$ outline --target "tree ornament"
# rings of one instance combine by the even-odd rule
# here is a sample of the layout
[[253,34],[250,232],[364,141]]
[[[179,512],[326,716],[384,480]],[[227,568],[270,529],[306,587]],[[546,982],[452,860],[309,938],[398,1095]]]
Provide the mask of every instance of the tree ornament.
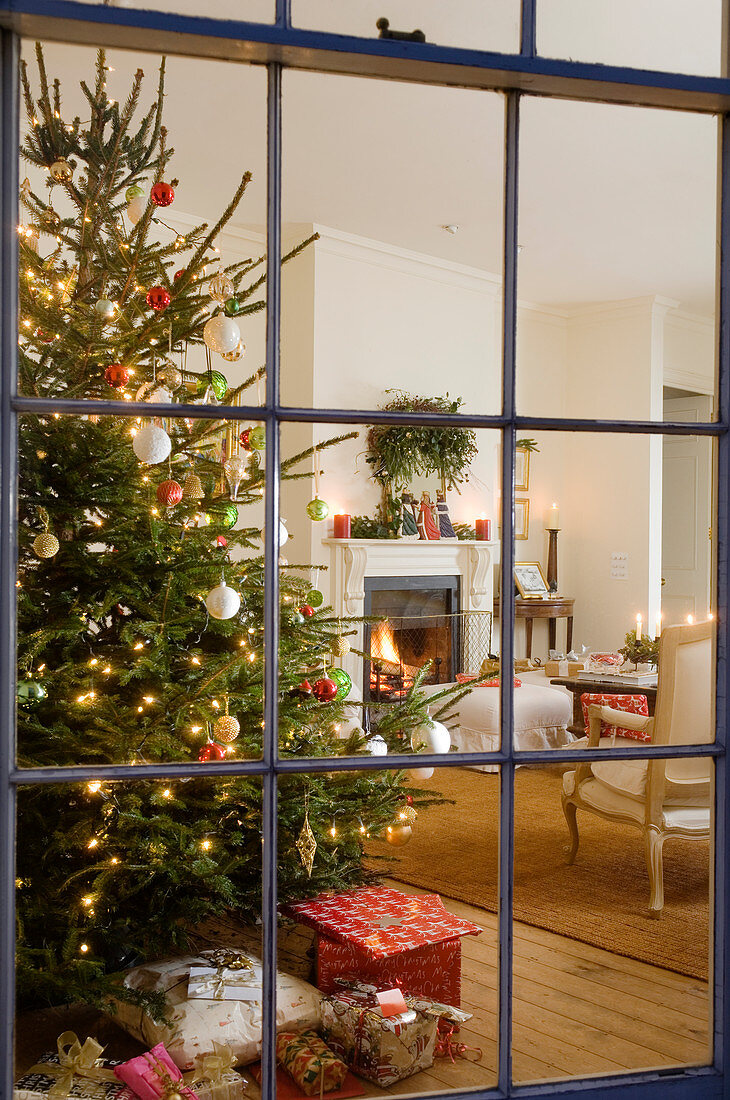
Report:
[[338,686],[336,682],[325,676],[316,681],[313,687],[313,693],[320,703],[325,703],[330,702],[336,697],[338,690]]
[[155,285],[148,290],[146,297],[146,301],[149,307],[158,312],[164,311],[170,304],[171,297],[167,289],[160,285]]
[[157,379],[170,389],[169,390],[174,391],[182,385],[183,379],[181,371],[170,361],[166,361],[157,372]]
[[239,438],[242,446],[244,450],[248,452],[253,451],[250,442],[250,435],[252,429],[248,428],[240,432]]
[[[228,504],[223,514],[222,521],[223,525],[226,529],[230,530],[234,528],[238,520],[239,516],[238,510],[234,504]],[[227,545],[226,539],[223,543]]]
[[128,187],[125,192],[125,200],[129,202],[136,197],[143,196],[145,192],[142,187],[136,184],[133,184]]
[[186,269],[182,268],[184,269],[179,269],[175,272],[173,278],[175,282],[182,277],[186,273]]
[[415,809],[411,804],[408,804],[399,810],[398,815],[398,822],[411,827],[415,822],[417,818],[417,813]]
[[60,547],[59,540],[51,533],[46,531],[37,536],[34,540],[32,545],[35,552],[40,559],[49,559],[55,556]]
[[215,723],[213,728],[214,736],[220,741],[226,743],[230,743],[236,740],[240,732],[240,725],[238,721],[235,717],[226,714],[218,719]]
[[137,391],[135,398],[138,401],[144,401],[167,404],[171,403],[172,399],[172,395],[170,391],[167,387],[156,380],[152,380],[142,384]]
[[201,480],[197,474],[191,472],[185,479],[183,486],[183,499],[195,501],[202,500],[205,494]]
[[132,225],[136,226],[144,215],[147,209],[148,203],[144,193],[135,195],[128,201],[127,208],[127,214]]
[[53,180],[57,183],[68,183],[72,180],[74,170],[71,164],[63,156],[59,156],[50,166],[50,173]]
[[227,539],[222,535],[218,535],[215,540],[213,545],[219,548],[226,548],[228,544]]
[[434,772],[434,767],[420,767],[418,768],[413,768],[409,769],[408,774],[410,779],[415,782],[424,781],[431,779]]
[[210,615],[217,620],[224,620],[229,619],[236,615],[240,609],[241,599],[237,592],[226,585],[225,581],[221,581],[221,583],[210,591],[205,601],[206,607]]
[[181,485],[174,480],[170,479],[162,482],[157,486],[156,494],[158,502],[167,507],[173,506],[177,504],[182,500],[183,494],[183,489]]
[[209,387],[210,387],[218,401],[222,401],[225,397],[228,389],[228,382],[224,375],[220,372],[211,370],[200,376],[197,383],[197,394],[203,396]]
[[303,679],[290,693],[291,696],[305,700],[311,699],[313,692],[312,686],[307,679]]
[[279,524],[279,544],[280,548],[286,544],[289,538],[289,534],[283,519],[280,519]]
[[39,683],[31,680],[20,680],[17,684],[17,697],[21,703],[31,703],[39,701],[46,697],[47,693],[45,688]]
[[150,193],[151,200],[156,207],[164,208],[170,206],[174,200],[175,194],[173,187],[168,183],[164,181],[158,181],[152,187]]
[[234,317],[238,315],[242,307],[242,304],[238,298],[234,297],[229,297],[224,303],[224,311],[227,316]]
[[322,521],[326,519],[329,514],[329,508],[327,504],[317,496],[306,505],[306,511],[310,519],[314,521]]
[[201,762],[213,762],[223,760],[226,754],[226,749],[221,745],[219,745],[212,741],[207,741],[200,749],[198,753],[198,760]]
[[150,465],[158,464],[166,459],[170,455],[172,446],[170,437],[164,429],[150,423],[139,430],[133,439],[133,450],[140,461]]
[[223,467],[227,483],[229,487],[231,499],[233,501],[237,500],[238,490],[241,483],[245,477],[247,470],[248,463],[241,455],[233,455],[224,462]]
[[399,825],[388,826],[386,830],[386,839],[388,843],[395,847],[399,847],[408,843],[412,835],[412,828],[408,825]]
[[187,526],[195,528],[200,528],[209,526],[211,522],[211,518],[209,514],[202,512],[197,512],[190,517],[187,523]]
[[304,617],[299,610],[295,610],[290,616],[290,620],[291,624],[296,626],[301,625],[306,621]]
[[433,754],[449,753],[451,745],[451,736],[447,727],[441,723],[432,719],[429,719],[411,733],[411,743],[414,752],[424,751]]
[[346,671],[337,667],[328,668],[326,675],[337,685],[337,699],[342,700],[346,699],[352,688],[352,679]]
[[61,223],[61,219],[59,215],[52,206],[50,206],[41,213],[39,218],[41,226],[47,233],[55,235],[58,231],[59,227]]
[[114,317],[116,310],[114,303],[110,300],[105,298],[100,298],[95,304],[94,309],[97,314],[105,320],[109,320]]
[[324,602],[324,596],[322,592],[315,588],[311,588],[307,594],[307,599],[309,604],[316,609],[322,606]]
[[266,443],[266,430],[264,425],[257,425],[250,430],[249,437],[249,442],[252,450],[261,451],[265,449]]
[[386,756],[388,752],[387,744],[384,739],[380,734],[375,734],[368,739],[366,748],[370,755],[377,756]]
[[305,796],[305,813],[304,822],[295,845],[302,863],[307,873],[308,878],[311,878],[312,869],[317,848],[317,843],[311,828],[309,820],[309,793],[307,792]]
[[342,659],[349,653],[351,647],[349,641],[341,635],[336,636],[333,640],[330,651],[335,658]]
[[241,339],[240,330],[236,322],[222,314],[218,313],[207,321],[203,330],[203,338],[206,345],[210,350],[222,354],[229,353],[236,349]]
[[305,604],[298,608],[299,613],[305,618],[311,618],[314,614],[314,609],[312,606]]
[[211,297],[218,302],[222,304],[233,295],[234,289],[233,283],[229,276],[224,272],[220,270],[210,281],[208,290]]
[[222,352],[220,353],[223,359],[230,362],[237,362],[245,356],[246,346],[240,339],[237,345],[231,352]]
[[129,372],[122,364],[116,363],[112,363],[105,369],[104,376],[107,382],[112,388],[119,389],[125,386],[129,379]]

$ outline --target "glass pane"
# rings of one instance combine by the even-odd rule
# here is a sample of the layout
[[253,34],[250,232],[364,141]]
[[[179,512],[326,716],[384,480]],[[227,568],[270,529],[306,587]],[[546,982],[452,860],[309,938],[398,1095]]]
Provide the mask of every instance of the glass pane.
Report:
[[[261,405],[265,340],[265,297],[261,285],[264,268],[266,79],[264,69],[179,58],[164,60],[164,87],[157,88],[160,57],[116,51],[98,58],[91,49],[46,45],[36,58],[27,43],[26,115],[20,128],[23,157],[20,215],[20,392],[33,396]],[[246,104],[234,152],[219,106],[226,101]],[[59,99],[49,104],[42,93],[43,80],[60,80]],[[224,156],[200,156],[200,133],[210,150],[225,149]],[[131,93],[140,98],[130,114],[119,108]],[[110,147],[122,149],[112,165],[108,161]],[[80,82],[91,88],[89,104]]]
[[662,420],[665,388],[708,399],[705,420],[716,417],[715,289],[717,124],[714,117],[530,97],[522,103],[520,160],[519,295],[517,334],[518,402],[521,413],[607,419]]
[[[711,949],[713,837],[711,760],[661,761],[648,766],[639,760],[610,763],[610,748],[605,764],[521,767],[515,774],[514,1077],[520,1082],[703,1064],[711,1061]],[[656,828],[644,826],[645,796],[636,791],[659,788],[664,767],[668,776]],[[577,850],[571,865],[569,844],[572,829]],[[688,776],[693,784],[692,798],[681,789]]]
[[284,268],[282,306],[282,396],[286,404],[330,408],[413,407],[400,391],[426,399],[424,407],[447,412],[461,398],[465,410],[496,414],[501,409],[500,312],[504,122],[503,97],[495,94],[291,71],[285,71],[283,87],[283,213],[285,250],[293,249],[316,233],[319,239]]
[[458,0],[446,6],[435,0],[401,0],[391,7],[390,17],[382,28],[382,4],[371,0],[361,0],[356,4],[343,5],[334,0],[292,0],[292,15],[294,24],[311,29],[370,38],[387,37],[389,33],[421,31],[420,40],[444,46],[466,47],[499,52],[515,52],[519,50],[520,26],[520,0],[493,0],[487,5],[475,4],[469,0]]
[[516,626],[515,647],[517,685],[514,694],[516,745],[517,749],[559,748],[588,733],[587,705],[597,702],[641,715],[644,727],[634,733],[640,740],[676,744],[714,741],[715,568],[713,539],[715,465],[714,444],[710,437],[542,432],[521,460],[522,468],[529,457],[529,473],[515,490],[516,520],[529,508],[529,527],[518,530],[515,545]]
[[544,56],[646,69],[666,70],[720,77],[722,58],[722,0],[695,0],[690,4],[677,0],[644,0],[640,5],[627,0],[537,0],[537,40],[539,53]]
[[246,452],[245,471],[234,504],[222,459],[236,449],[237,422],[227,428],[210,421],[142,421],[112,417],[21,416],[20,449],[18,616],[18,754],[23,766],[256,758],[261,753],[263,594],[263,471],[259,451]]
[[[283,913],[301,936],[300,952],[310,960],[311,978],[325,995],[321,1009],[324,1038],[356,1074],[367,1095],[380,1095],[382,1089],[418,1094],[492,1086],[496,1080],[498,1025],[498,961],[497,940],[499,776],[444,766],[429,779],[418,772],[368,772],[281,777],[279,821],[279,897],[287,902]],[[401,1021],[395,1013],[389,1026],[379,1013],[376,998],[362,988],[363,984],[397,998],[398,990],[415,1012],[402,1022],[408,1038],[392,1034]],[[469,844],[471,859],[463,861],[465,842]]]
[[[274,0],[222,0],[217,0],[213,16],[219,19],[232,19],[266,23],[274,22],[275,10]],[[168,13],[172,15],[201,16],[201,7],[192,0],[124,0],[120,0],[119,7],[138,9],[148,9]],[[102,7],[103,0],[80,0],[80,2]]]
[[[178,1066],[201,1069],[197,1056],[214,1053],[215,1043],[229,1048],[236,1062],[250,1062],[259,1055],[261,1039],[261,779],[256,776],[230,780],[144,781],[25,787],[19,791],[17,857],[18,951],[16,1053],[16,1077],[28,1072],[57,1050],[57,1038],[71,1029],[84,1044],[89,1035],[105,1047],[103,1058],[114,1061],[134,1058],[161,1041]],[[249,1001],[214,1000],[216,988],[231,994],[234,978],[248,983]],[[312,1001],[317,992],[302,982],[301,993]],[[224,959],[235,956],[237,969],[223,970]],[[208,974],[191,972],[191,966],[208,967]],[[74,1088],[102,1087],[78,1080]],[[292,968],[281,952],[281,970]],[[30,1093],[41,1086],[36,1073]]]
[[[302,756],[361,751],[363,735],[371,751],[418,751],[419,744],[434,751],[486,752],[500,749],[499,691],[480,687],[476,693],[490,714],[482,734],[474,731],[473,708],[466,683],[495,680],[494,584],[499,562],[497,519],[501,464],[500,433],[462,429],[380,428],[298,423],[282,425],[282,467],[281,512],[287,539],[281,576],[283,607],[280,669],[283,717],[293,699],[292,724],[281,729],[281,747]],[[435,733],[428,716],[443,725]],[[434,464],[446,469],[445,483]]]

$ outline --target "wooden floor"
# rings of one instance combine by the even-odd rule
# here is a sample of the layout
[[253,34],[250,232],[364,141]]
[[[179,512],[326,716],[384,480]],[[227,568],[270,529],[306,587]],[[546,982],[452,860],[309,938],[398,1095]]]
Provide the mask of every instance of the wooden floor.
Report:
[[[709,995],[704,983],[526,925],[516,924],[514,942],[514,1013],[513,1071],[515,1080],[521,1083],[708,1062]],[[461,1041],[482,1051],[480,1062],[439,1058],[429,1070],[382,1090],[364,1081],[366,1096],[399,1095],[490,1086],[497,1080],[498,961],[496,916],[463,903],[442,898],[448,909],[485,929],[480,937],[463,937],[462,1008],[474,1014],[458,1035]],[[125,1058],[137,1052],[136,1044],[91,1010],[70,1007],[21,1019],[17,1032],[18,1071],[26,1070],[43,1050],[55,1047],[55,1036],[70,1026],[81,1035],[91,1033],[108,1043],[107,1056]],[[310,938],[297,945],[295,937],[306,932],[300,926],[287,941],[301,966]],[[407,893],[425,892],[393,881],[391,885]],[[211,926],[211,942],[219,942],[222,929]],[[254,1100],[259,1090],[252,1081],[246,1094]],[[655,931],[661,936],[660,920]]]

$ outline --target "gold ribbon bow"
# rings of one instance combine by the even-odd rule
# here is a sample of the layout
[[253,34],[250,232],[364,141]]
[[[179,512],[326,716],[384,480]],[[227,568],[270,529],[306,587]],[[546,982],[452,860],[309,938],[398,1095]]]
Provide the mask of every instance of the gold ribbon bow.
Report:
[[208,979],[201,981],[197,994],[212,993],[212,999],[220,1000],[225,999],[225,988],[227,984],[236,985],[241,984],[240,977],[228,978],[224,976],[224,970],[231,970],[242,976],[244,981],[250,980],[255,973],[250,959],[240,952],[219,950],[204,953],[203,957],[206,963],[215,967],[217,972]]
[[57,1046],[59,1065],[52,1063],[40,1063],[33,1066],[30,1072],[59,1077],[51,1087],[47,1095],[50,1100],[68,1100],[76,1076],[99,1082],[118,1082],[113,1070],[96,1065],[104,1049],[97,1041],[90,1037],[82,1044],[74,1032],[66,1031],[57,1038]]
[[235,1068],[236,1060],[229,1047],[214,1040],[213,1045],[214,1051],[206,1054],[199,1054],[196,1058],[196,1062],[200,1065],[191,1073],[184,1075],[186,1082],[191,1078],[189,1084],[194,1087],[196,1083],[206,1080],[213,1084],[223,1083],[224,1075]]

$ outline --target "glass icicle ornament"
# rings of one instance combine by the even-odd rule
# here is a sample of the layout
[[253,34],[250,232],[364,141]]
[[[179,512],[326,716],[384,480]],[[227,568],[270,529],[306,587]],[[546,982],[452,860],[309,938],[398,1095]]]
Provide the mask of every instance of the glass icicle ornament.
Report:
[[307,872],[307,876],[311,878],[315,855],[317,850],[317,843],[309,822],[309,791],[305,796],[305,813],[304,822],[296,842],[296,848],[303,866]]
[[233,455],[223,463],[223,467],[225,475],[229,488],[231,501],[237,501],[238,497],[238,490],[241,483],[245,477],[247,469],[247,461],[240,455]]

